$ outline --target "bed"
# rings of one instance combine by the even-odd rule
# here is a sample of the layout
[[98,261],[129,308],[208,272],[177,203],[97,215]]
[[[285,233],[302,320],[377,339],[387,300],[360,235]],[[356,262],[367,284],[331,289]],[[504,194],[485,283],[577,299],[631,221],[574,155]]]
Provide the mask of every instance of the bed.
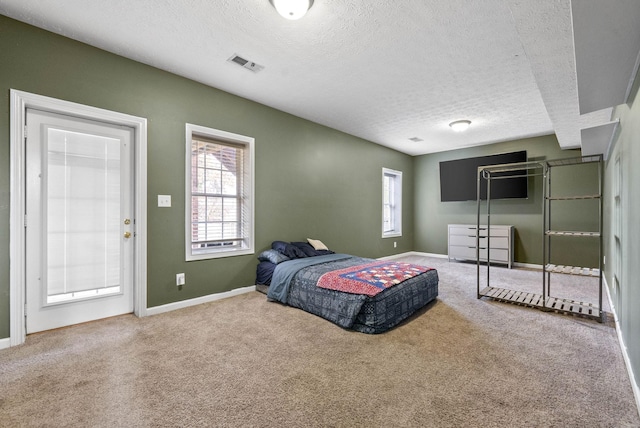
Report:
[[[371,334],[382,333],[392,328],[435,299],[438,294],[438,272],[434,269],[400,262],[375,260],[346,254],[336,254],[319,241],[309,240],[309,242],[294,242],[274,241],[271,249],[260,254],[257,270],[257,289],[267,294],[268,300],[282,303],[322,317],[344,328]],[[386,275],[381,282],[381,271]],[[390,278],[395,285],[389,286]]]

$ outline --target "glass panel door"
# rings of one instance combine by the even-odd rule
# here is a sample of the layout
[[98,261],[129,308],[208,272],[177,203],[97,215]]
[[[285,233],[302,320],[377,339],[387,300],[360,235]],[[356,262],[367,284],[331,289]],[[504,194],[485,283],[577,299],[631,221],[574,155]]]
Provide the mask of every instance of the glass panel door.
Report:
[[31,333],[132,312],[133,308],[133,250],[135,235],[134,220],[131,216],[133,204],[132,176],[133,164],[133,130],[129,128],[86,119],[27,109],[26,172],[26,271],[27,333]]

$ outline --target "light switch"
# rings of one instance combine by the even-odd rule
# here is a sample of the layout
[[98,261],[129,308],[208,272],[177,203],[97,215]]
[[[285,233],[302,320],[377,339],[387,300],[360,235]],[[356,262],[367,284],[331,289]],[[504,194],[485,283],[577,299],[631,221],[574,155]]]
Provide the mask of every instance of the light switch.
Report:
[[171,195],[158,195],[158,207],[171,207]]

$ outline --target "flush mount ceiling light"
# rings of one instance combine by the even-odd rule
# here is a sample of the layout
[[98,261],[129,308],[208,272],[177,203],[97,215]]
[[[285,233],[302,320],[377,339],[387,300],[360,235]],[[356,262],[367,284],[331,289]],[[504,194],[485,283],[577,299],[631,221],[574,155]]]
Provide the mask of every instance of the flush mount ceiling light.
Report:
[[462,132],[466,130],[470,125],[472,121],[466,120],[459,120],[457,121],[452,122],[448,125],[456,132]]
[[302,18],[307,12],[313,4],[314,0],[269,0],[274,7],[280,15],[287,19],[292,20],[296,20]]

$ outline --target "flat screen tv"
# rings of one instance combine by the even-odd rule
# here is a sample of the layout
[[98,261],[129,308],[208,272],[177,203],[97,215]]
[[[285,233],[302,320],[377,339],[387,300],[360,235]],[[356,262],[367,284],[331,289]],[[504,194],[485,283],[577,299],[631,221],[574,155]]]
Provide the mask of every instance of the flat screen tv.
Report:
[[[482,166],[504,164],[508,163],[527,162],[526,150],[508,153],[440,162],[440,178],[441,202],[477,200],[477,167]],[[491,180],[491,199],[528,198],[526,169],[502,173],[494,173],[491,177],[504,176],[519,176],[521,177]],[[481,180],[481,199],[486,200],[487,190],[487,180]]]

